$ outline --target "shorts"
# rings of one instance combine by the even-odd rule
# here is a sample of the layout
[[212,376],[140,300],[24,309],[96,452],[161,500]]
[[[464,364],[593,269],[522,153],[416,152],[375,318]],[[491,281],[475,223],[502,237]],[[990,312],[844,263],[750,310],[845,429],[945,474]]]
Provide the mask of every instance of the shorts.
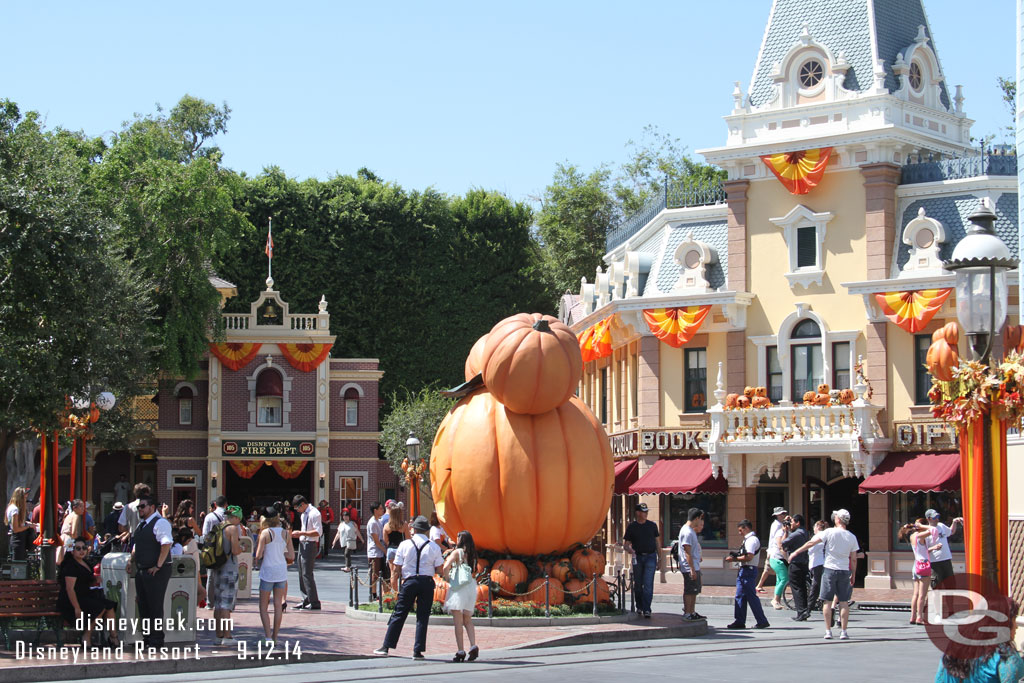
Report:
[[852,586],[850,582],[851,574],[850,570],[838,570],[825,568],[823,573],[819,598],[823,601],[829,602],[834,598],[838,598],[839,602],[849,602],[852,596]]
[[953,571],[952,560],[944,560],[934,561],[934,559],[931,563],[932,570],[931,583],[932,588],[935,588],[944,580],[953,576]]
[[390,564],[394,559],[397,553],[397,548],[389,547],[387,549],[387,560]]
[[287,580],[278,581],[274,582],[261,579],[260,581],[259,590],[262,592],[270,592],[276,589],[287,589]]
[[208,603],[215,609],[233,610],[237,593],[238,575],[238,564],[227,564],[220,568],[210,571]]
[[700,570],[696,570],[696,578],[691,578],[689,571],[683,571],[684,585],[684,595],[696,595],[701,593],[702,589],[702,574]]

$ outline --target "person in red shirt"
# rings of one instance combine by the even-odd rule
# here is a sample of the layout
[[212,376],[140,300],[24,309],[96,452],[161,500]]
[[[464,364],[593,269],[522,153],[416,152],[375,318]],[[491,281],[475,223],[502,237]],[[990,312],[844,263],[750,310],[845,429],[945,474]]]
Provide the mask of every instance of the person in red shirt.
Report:
[[[321,519],[323,531],[323,538],[326,539],[330,538],[331,526],[334,520],[334,513],[326,500],[321,500],[318,505],[318,509],[321,515]],[[330,542],[322,542],[320,545],[322,556],[324,559],[328,558]]]

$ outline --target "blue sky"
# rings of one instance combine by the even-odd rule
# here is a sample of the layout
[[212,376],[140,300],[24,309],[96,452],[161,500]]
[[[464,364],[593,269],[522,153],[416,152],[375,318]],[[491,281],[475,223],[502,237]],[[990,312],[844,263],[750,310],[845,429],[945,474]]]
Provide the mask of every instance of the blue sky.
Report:
[[[186,93],[231,106],[229,133],[219,140],[228,166],[252,174],[271,164],[298,178],[354,172],[363,165],[411,190],[431,186],[458,195],[475,186],[498,190],[520,200],[541,194],[559,161],[570,161],[586,169],[625,158],[625,143],[650,123],[681,139],[690,150],[725,144],[723,116],[730,109],[733,80],[748,87],[771,0],[733,0],[729,2],[519,2],[511,3],[451,2],[344,3],[340,2],[6,3],[0,95],[43,114],[46,123],[100,135],[116,129],[135,112],[151,113],[158,102],[167,109]],[[965,85],[965,110],[975,120],[974,135],[994,134],[1010,122],[995,80],[1015,74],[1015,7],[1010,0],[932,0],[925,4],[948,84]]]

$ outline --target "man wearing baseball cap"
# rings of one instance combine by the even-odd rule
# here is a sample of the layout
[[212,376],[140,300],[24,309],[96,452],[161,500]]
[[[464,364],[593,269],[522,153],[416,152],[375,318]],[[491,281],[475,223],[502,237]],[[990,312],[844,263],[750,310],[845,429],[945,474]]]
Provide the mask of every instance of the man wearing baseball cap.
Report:
[[387,656],[390,649],[397,647],[402,629],[414,602],[416,607],[416,630],[413,654],[414,660],[423,660],[426,647],[427,628],[433,601],[434,575],[439,573],[444,561],[440,548],[426,536],[431,526],[426,517],[419,515],[411,523],[414,534],[399,545],[394,560],[395,570],[401,572],[403,579],[394,610],[389,620],[383,645],[372,653],[379,656]]
[[659,530],[655,522],[648,520],[648,507],[644,502],[635,506],[635,521],[628,525],[623,538],[624,549],[633,555],[633,578],[636,586],[637,598],[636,611],[647,618],[651,618],[651,605],[653,594],[654,577],[658,566]]
[[[953,576],[952,555],[948,542],[949,537],[955,534],[963,523],[963,517],[953,518],[951,527],[942,523],[940,513],[934,509],[928,509],[924,514],[933,533],[933,543],[929,547],[932,571],[931,584],[934,589],[945,579]],[[918,530],[927,530],[928,527],[923,527]]]

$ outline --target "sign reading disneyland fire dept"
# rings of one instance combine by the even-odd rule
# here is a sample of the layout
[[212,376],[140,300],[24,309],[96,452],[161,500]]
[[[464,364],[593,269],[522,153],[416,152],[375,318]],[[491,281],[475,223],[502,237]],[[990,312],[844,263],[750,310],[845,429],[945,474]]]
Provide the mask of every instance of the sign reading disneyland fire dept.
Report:
[[694,429],[690,430],[665,428],[653,430],[635,430],[614,434],[609,437],[613,455],[700,455],[704,453],[702,446],[708,435],[708,429]]
[[893,421],[893,451],[900,451],[955,450],[959,448],[957,431],[954,427],[942,421]]
[[223,442],[222,451],[224,455],[254,458],[290,458],[313,455],[315,451],[315,445],[313,441],[290,440],[234,440]]

